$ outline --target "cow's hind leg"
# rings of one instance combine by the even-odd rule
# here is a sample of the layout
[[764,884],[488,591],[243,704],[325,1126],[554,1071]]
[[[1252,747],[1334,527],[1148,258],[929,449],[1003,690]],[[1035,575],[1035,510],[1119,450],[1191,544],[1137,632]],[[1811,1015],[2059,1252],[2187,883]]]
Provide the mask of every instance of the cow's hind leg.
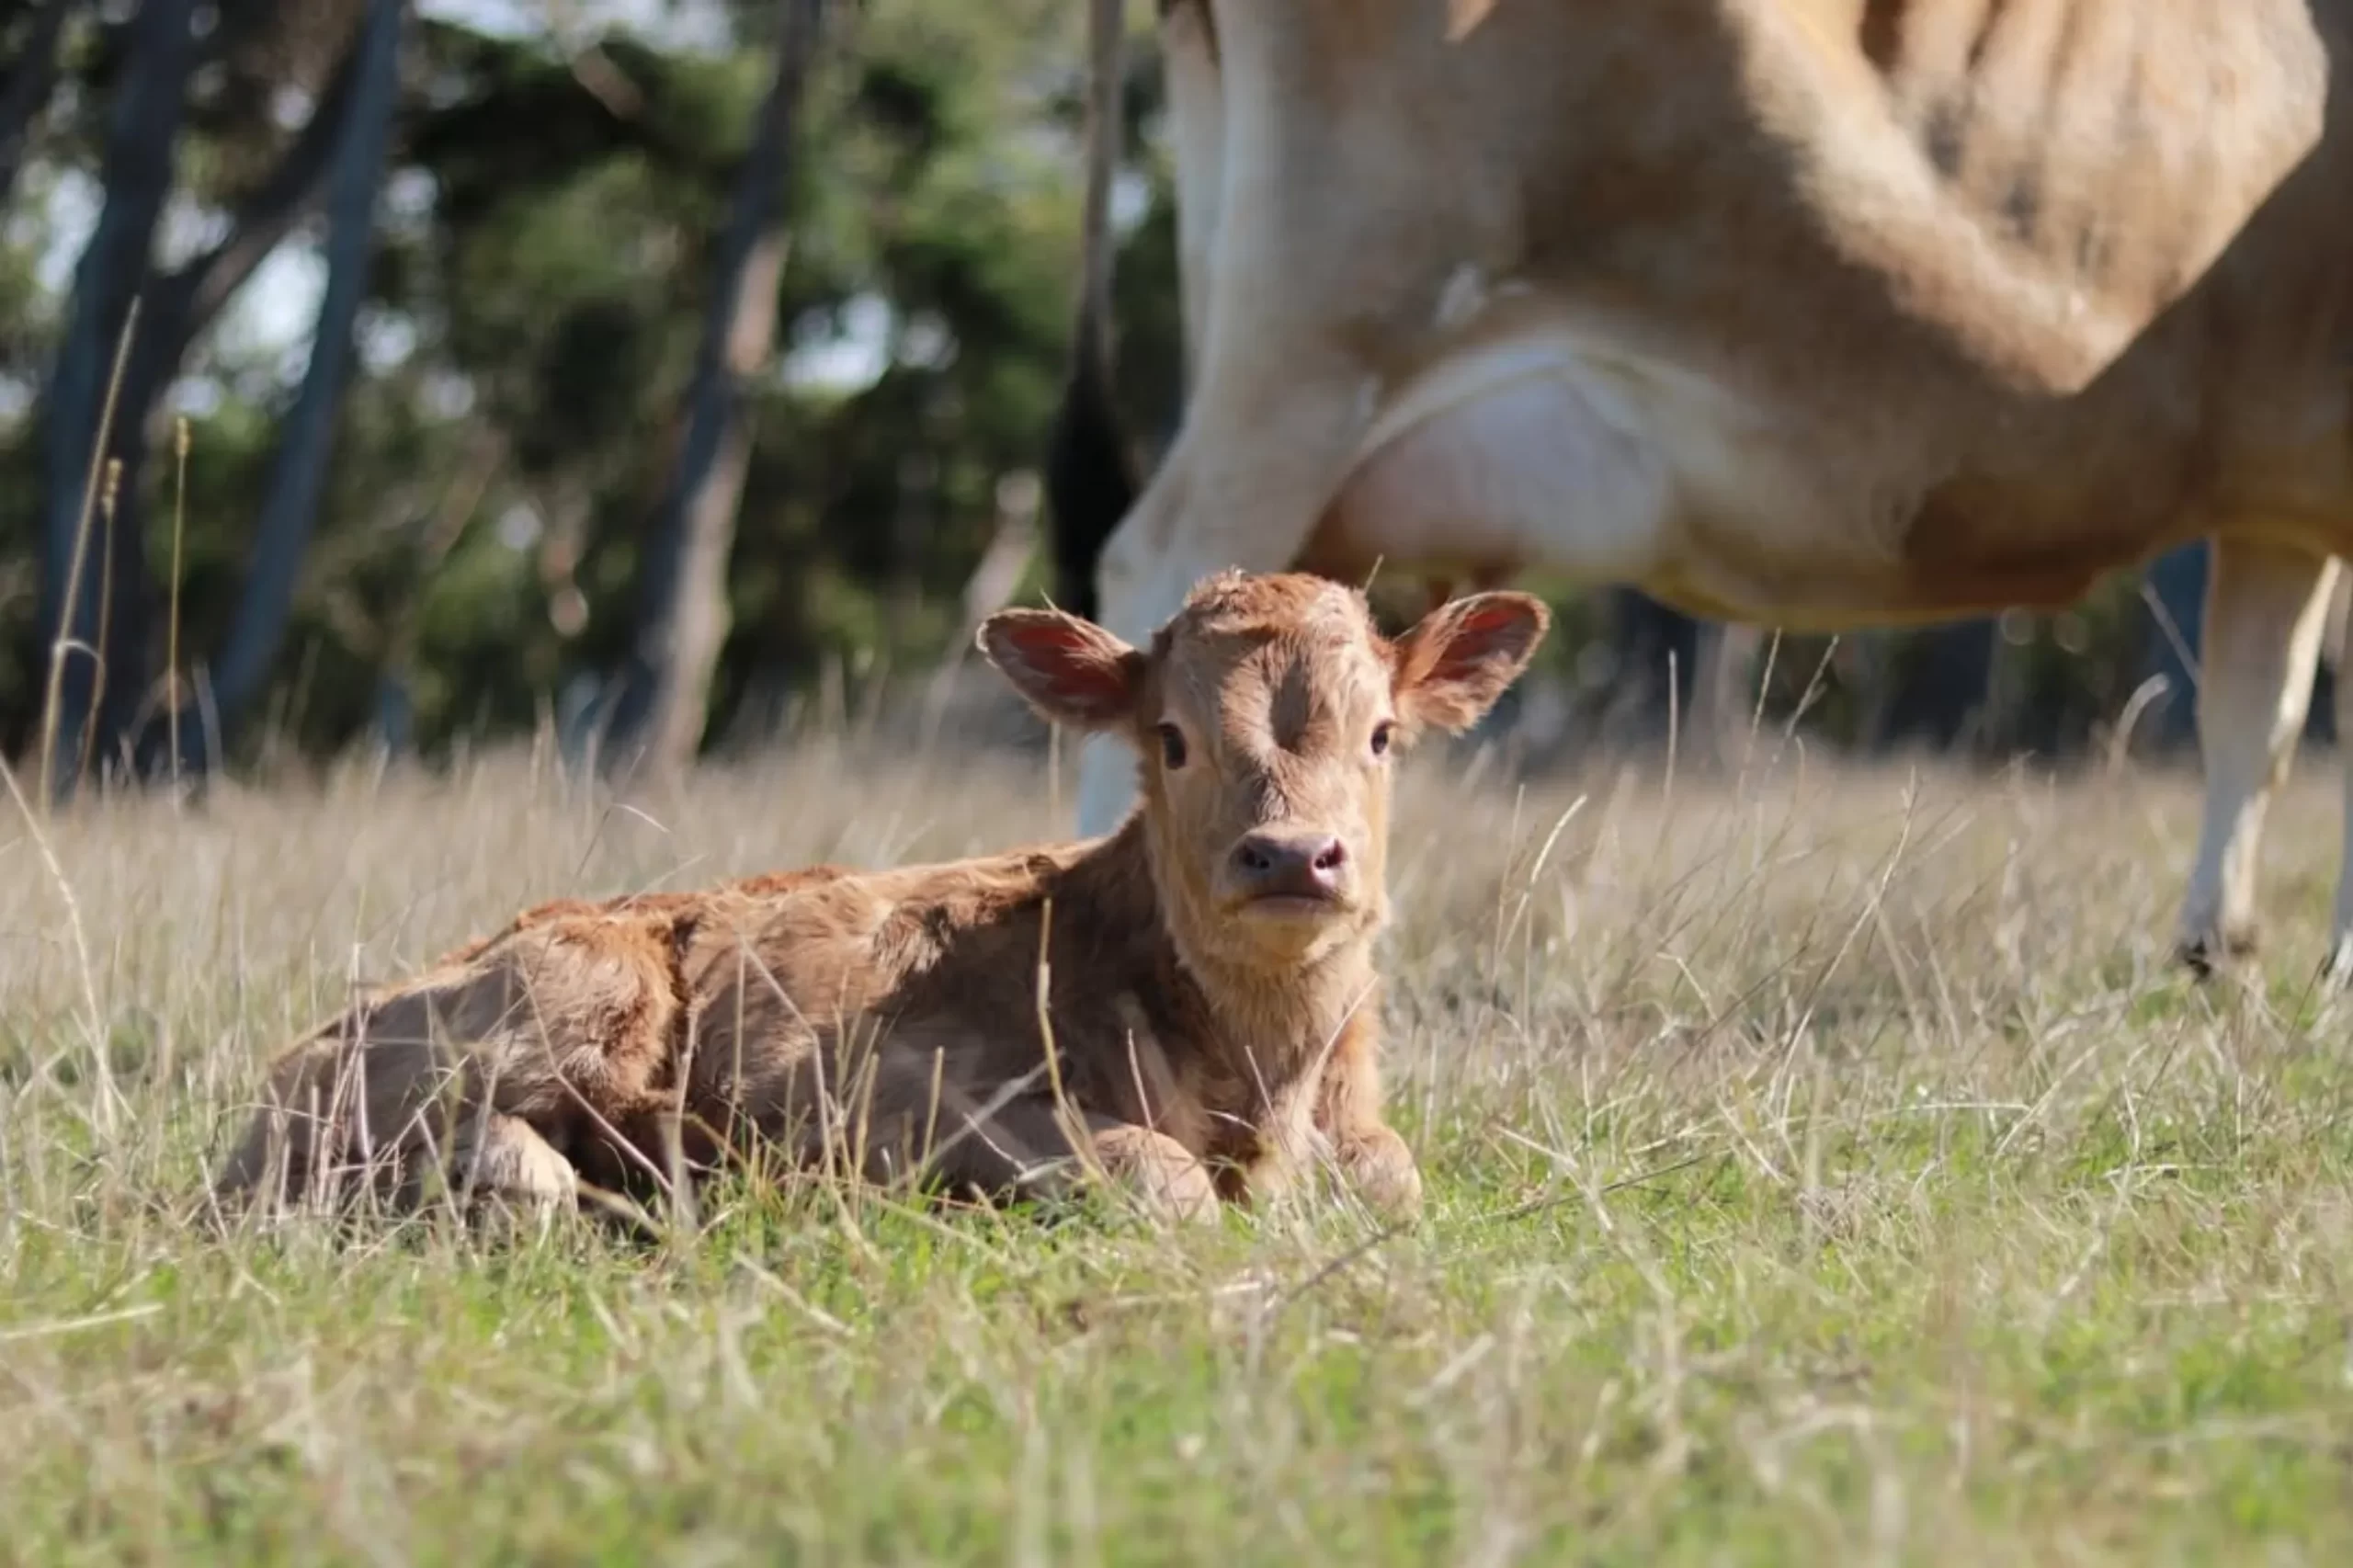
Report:
[[453,1137],[449,1169],[453,1193],[474,1202],[504,1203],[540,1216],[574,1205],[579,1192],[579,1176],[573,1164],[526,1120],[510,1115],[492,1112],[463,1117]]
[[[945,1094],[923,1165],[952,1187],[1037,1197],[1069,1196],[1088,1175],[1069,1127],[1049,1096],[1025,1095],[995,1108],[975,1104],[961,1091]],[[1149,1212],[1162,1219],[1199,1221],[1215,1216],[1219,1204],[1215,1181],[1204,1164],[1178,1142],[1151,1129],[1096,1113],[1079,1114],[1087,1153],[1102,1175],[1135,1194]]]
[[[256,1199],[300,1203],[343,1198],[371,1183],[380,1190],[396,1190],[406,1178],[396,1149],[369,1135],[369,1119],[360,1106],[365,1064],[361,1049],[347,1037],[361,1013],[324,1028],[278,1060],[243,1131],[216,1175],[211,1190],[216,1203],[233,1208]],[[430,1066],[404,1057],[399,1065],[405,1071],[426,1071]]]
[[2254,899],[2263,822],[2271,795],[2286,777],[2305,719],[2336,571],[2334,559],[2290,546],[2250,539],[2215,539],[2212,550],[2198,697],[2199,731],[2205,774],[2205,805],[2199,846],[2183,912],[2177,956],[2201,975],[2254,948],[2257,933]]
[[449,1161],[442,1178],[457,1190],[472,1181],[536,1203],[573,1191],[576,1177],[540,1129],[617,1126],[649,1104],[666,1064],[680,1007],[672,970],[674,947],[665,920],[586,915],[519,930],[485,950],[358,1005],[277,1063],[244,1137],[225,1164],[214,1189],[225,1202],[273,1188],[290,1199],[345,1196],[359,1178],[409,1204],[420,1196],[431,1164]]

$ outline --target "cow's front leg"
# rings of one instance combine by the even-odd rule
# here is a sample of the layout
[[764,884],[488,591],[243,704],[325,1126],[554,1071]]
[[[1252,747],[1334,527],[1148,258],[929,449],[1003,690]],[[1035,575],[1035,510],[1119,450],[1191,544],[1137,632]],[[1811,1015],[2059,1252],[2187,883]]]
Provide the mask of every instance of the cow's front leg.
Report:
[[[1217,304],[1203,342],[1203,359],[1178,437],[1131,510],[1108,540],[1097,571],[1101,625],[1135,647],[1148,647],[1154,631],[1180,610],[1194,585],[1218,572],[1279,573],[1298,562],[1340,483],[1374,406],[1377,381],[1323,299],[1274,286],[1296,268],[1267,267],[1270,288]],[[1078,796],[1078,832],[1090,837],[1113,831],[1136,799],[1133,755],[1117,739],[1097,735],[1082,748]],[[1247,256],[1229,260],[1240,277],[1260,269]]]
[[[1191,454],[1200,444],[1180,442],[1107,544],[1098,571],[1100,623],[1135,647],[1149,647],[1154,631],[1179,613],[1195,585],[1223,570],[1272,573],[1289,570],[1304,546],[1313,519],[1313,506],[1303,502],[1294,516],[1268,512],[1262,525],[1244,532],[1215,525],[1196,508]],[[1120,736],[1097,733],[1082,741],[1077,791],[1077,831],[1081,836],[1097,836],[1113,832],[1135,802],[1135,759],[1131,747]]]
[[[1061,1109],[1047,1096],[1025,1096],[994,1108],[954,1086],[946,1086],[934,1140],[920,1163],[949,1185],[988,1193],[1051,1197],[1070,1196],[1095,1170],[1132,1193],[1155,1218],[1194,1222],[1215,1217],[1219,1200],[1214,1180],[1202,1162],[1181,1143],[1155,1131],[1097,1113]],[[1086,1143],[1085,1158],[1076,1144],[1080,1138]]]
[[2216,539],[2212,546],[2198,697],[2199,731],[2205,774],[2205,805],[2199,846],[2183,912],[2177,956],[2201,975],[2254,949],[2257,934],[2255,897],[2263,822],[2271,795],[2288,773],[2306,716],[2336,571],[2334,560],[2290,546],[2248,539]]
[[1403,1138],[1384,1121],[1381,1111],[1381,1088],[1377,1054],[1377,1029],[1368,1021],[1352,1021],[1335,1048],[1326,1067],[1315,1106],[1315,1120],[1344,1176],[1370,1206],[1399,1218],[1418,1215],[1422,1202],[1422,1181],[1414,1154]]

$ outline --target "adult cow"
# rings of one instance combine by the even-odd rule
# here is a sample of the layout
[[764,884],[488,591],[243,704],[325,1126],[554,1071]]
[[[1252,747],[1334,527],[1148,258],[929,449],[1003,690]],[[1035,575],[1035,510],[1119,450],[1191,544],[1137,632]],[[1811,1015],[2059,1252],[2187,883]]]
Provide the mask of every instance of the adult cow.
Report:
[[[1098,616],[1118,635],[1141,636],[1214,568],[1409,571],[1491,580],[1534,564],[1639,587],[1690,613],[1822,631],[2075,603],[2100,574],[2202,534],[2214,542],[2200,710],[2207,807],[2181,920],[2181,955],[2200,967],[2251,945],[2260,824],[2302,725],[2337,553],[2353,553],[2353,429],[2347,420],[2353,138],[2335,113],[2352,0],[1162,0],[1190,387],[1180,433],[1100,552]],[[1097,745],[1082,762],[1080,827],[1108,829],[1131,790],[1124,759]],[[2353,966],[2353,855],[2341,864],[2331,969]],[[1095,0],[1098,72],[1120,7]]]

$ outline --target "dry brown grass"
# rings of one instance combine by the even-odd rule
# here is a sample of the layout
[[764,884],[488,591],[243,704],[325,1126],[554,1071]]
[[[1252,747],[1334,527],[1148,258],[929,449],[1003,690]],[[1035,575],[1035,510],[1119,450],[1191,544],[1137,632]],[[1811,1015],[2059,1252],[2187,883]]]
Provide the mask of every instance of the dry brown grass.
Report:
[[0,1475],[9,1559],[1195,1562],[2338,1562],[2353,1531],[2353,1260],[2343,1014],[2312,990],[2336,843],[2333,789],[2301,783],[2273,818],[2266,901],[2275,941],[2254,984],[2194,988],[2162,964],[2195,810],[2193,779],[2137,776],[2064,783],[1826,770],[1766,738],[1743,778],[1597,774],[1507,788],[1432,757],[1409,767],[1398,833],[1390,1038],[1398,1119],[1430,1176],[1431,1213],[1399,1234],[1342,1200],[1287,1208],[1176,1239],[1110,1213],[943,1219],[859,1193],[722,1191],[692,1232],[646,1248],[585,1226],[502,1242],[436,1220],[337,1239],[305,1228],[205,1241],[149,1201],[194,1186],[270,1051],[360,979],[400,973],[537,899],[680,883],[827,858],[875,865],[1000,846],[1057,827],[1040,767],[1022,757],[861,757],[822,745],[620,801],[511,756],[436,780],[346,770],[319,788],[66,813],[49,831],[56,877],[19,816],[0,825]]

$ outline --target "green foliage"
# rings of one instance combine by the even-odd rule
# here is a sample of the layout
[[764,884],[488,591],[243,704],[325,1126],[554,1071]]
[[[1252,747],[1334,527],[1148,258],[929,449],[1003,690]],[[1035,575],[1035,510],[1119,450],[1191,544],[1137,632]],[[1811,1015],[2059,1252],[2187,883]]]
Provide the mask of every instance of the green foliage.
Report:
[[[397,628],[412,630],[415,736],[433,750],[481,724],[524,724],[574,675],[608,670],[631,636],[642,537],[676,433],[676,412],[711,281],[711,250],[763,80],[767,7],[744,7],[737,47],[710,53],[623,31],[604,36],[593,72],[545,36],[501,37],[442,18],[416,28],[369,313],[367,368],[347,397],[332,476],[281,671],[289,740],[330,752],[366,733]],[[996,527],[998,481],[1032,464],[1055,392],[1075,267],[1075,144],[1051,90],[1077,71],[1076,29],[1064,6],[1036,2],[979,9],[920,0],[838,7],[802,119],[791,199],[792,249],[782,283],[779,347],[804,355],[858,329],[885,359],[879,378],[841,387],[778,376],[755,389],[755,460],[744,499],[720,698],[805,679],[829,654],[920,664],[954,631],[948,610]],[[230,623],[273,429],[304,354],[214,334],[183,367],[205,391],[194,431],[182,597],[186,651],[199,662]],[[113,50],[76,35],[74,94],[62,99],[0,256],[0,321],[28,371],[54,352],[56,300],[32,282],[34,257],[74,240],[41,222],[63,160],[87,164],[89,87],[118,69]],[[208,98],[180,158],[184,192],[197,209],[231,204],[261,177],[286,133]],[[0,574],[0,744],[22,744],[39,693],[32,575]],[[34,425],[10,423],[0,456],[0,560],[34,559]],[[168,571],[173,496],[168,431],[142,479],[149,560]],[[454,540],[426,539],[483,439],[498,453]]]

